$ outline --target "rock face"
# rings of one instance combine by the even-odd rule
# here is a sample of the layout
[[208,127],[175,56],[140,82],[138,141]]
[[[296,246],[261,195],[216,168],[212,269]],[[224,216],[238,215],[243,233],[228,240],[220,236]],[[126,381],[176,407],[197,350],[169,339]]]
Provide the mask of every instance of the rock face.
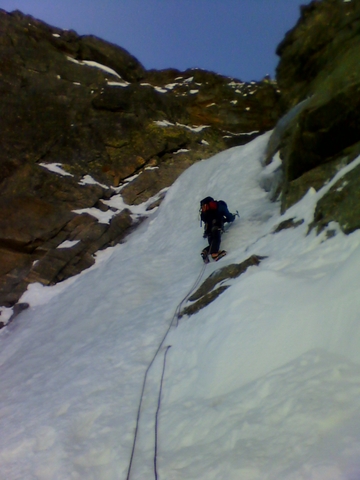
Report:
[[[146,71],[139,61],[123,49],[93,36],[78,36],[74,31],[63,31],[19,12],[8,13],[0,9],[0,140],[2,148],[0,178],[0,305],[13,306],[30,283],[36,281],[49,285],[65,279],[92,265],[97,251],[122,240],[141,219],[139,215],[135,218],[126,207],[119,207],[114,199],[120,196],[129,205],[145,204],[148,209],[154,208],[161,200],[159,192],[170,185],[184,169],[200,159],[206,158],[228,147],[246,143],[257,135],[273,127],[282,113],[276,82],[266,78],[260,82],[246,83],[197,69],[180,72],[176,70]],[[97,221],[103,213],[108,220]]]
[[[360,66],[359,61],[360,35],[360,3],[353,0],[324,0],[312,2],[301,9],[301,17],[294,29],[289,31],[277,50],[280,60],[277,70],[277,81],[282,93],[282,101],[288,114],[278,125],[274,132],[267,160],[270,161],[275,151],[279,150],[283,165],[283,182],[281,190],[282,210],[284,211],[296,202],[312,187],[318,190],[336,174],[340,168],[354,160],[360,154]],[[324,228],[333,220],[337,221],[344,232],[349,233],[360,227],[359,176],[359,167],[333,186],[317,205],[314,225],[318,230]]]
[[239,264],[230,264],[213,272],[188,299],[188,303],[193,301],[180,312],[178,319],[185,315],[191,316],[199,311],[213,301],[230,286],[225,283],[229,280],[236,278],[247,271],[248,268],[254,266],[258,266],[265,257],[256,255],[252,255],[248,258]]
[[[278,151],[281,159],[277,185],[272,186],[274,198],[280,193],[282,212],[301,199],[311,187],[318,191],[344,167],[360,155],[360,69],[358,58],[360,43],[360,4],[354,0],[321,0],[302,7],[299,21],[276,49],[280,58],[276,82],[266,77],[260,82],[246,83],[199,69],[148,71],[128,51],[93,36],[78,36],[74,31],[63,31],[19,12],[8,13],[0,9],[0,140],[2,148],[0,178],[0,305],[10,307],[16,304],[30,282],[40,282],[46,286],[67,279],[92,265],[97,251],[120,242],[150,212],[159,205],[168,186],[191,164],[232,146],[244,144],[276,125],[268,147],[266,162],[271,163]],[[360,228],[360,166],[355,166],[323,195],[316,208],[313,227],[320,231],[336,220],[346,234]],[[278,228],[290,228],[302,222],[288,217]],[[212,301],[222,290],[212,290],[207,294],[206,301]]]

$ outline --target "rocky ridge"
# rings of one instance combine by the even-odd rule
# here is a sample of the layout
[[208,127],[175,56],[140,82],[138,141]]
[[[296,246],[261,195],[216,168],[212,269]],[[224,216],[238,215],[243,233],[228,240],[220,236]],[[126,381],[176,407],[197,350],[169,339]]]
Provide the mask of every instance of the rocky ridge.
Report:
[[[276,192],[281,194],[282,211],[284,212],[306,194],[310,187],[318,191],[335,176],[339,169],[353,161],[360,154],[360,69],[358,59],[358,53],[360,45],[360,3],[353,0],[324,0],[311,2],[301,8],[301,16],[296,26],[287,33],[277,50],[280,59],[277,69],[277,79],[284,107],[287,113],[279,122],[269,143],[267,163],[271,162],[279,152],[282,164],[280,169],[282,176]],[[359,183],[360,167],[356,167],[332,187],[317,205],[313,227],[319,231],[327,227],[335,220],[346,234],[360,228],[360,210]]]
[[279,91],[275,82],[267,77],[261,82],[245,82],[197,69],[182,72],[172,69],[161,71],[147,71],[136,58],[120,47],[90,35],[80,36],[73,31],[64,31],[17,11],[10,13],[0,10],[0,140],[2,148],[0,178],[0,306],[13,307],[31,282],[50,285],[66,279],[92,265],[97,251],[121,241],[141,220],[159,204],[166,188],[191,164],[229,147],[245,143],[274,126],[280,115]]

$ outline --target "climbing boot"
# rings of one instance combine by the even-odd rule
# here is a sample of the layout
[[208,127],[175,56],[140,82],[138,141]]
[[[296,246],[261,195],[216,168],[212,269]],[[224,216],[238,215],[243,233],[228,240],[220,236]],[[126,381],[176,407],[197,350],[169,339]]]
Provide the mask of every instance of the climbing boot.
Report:
[[205,248],[201,253],[201,256],[205,264],[208,264],[210,260],[209,257],[208,252]]
[[222,250],[216,253],[211,254],[211,256],[214,261],[218,261],[219,260],[227,254],[228,253],[224,250]]

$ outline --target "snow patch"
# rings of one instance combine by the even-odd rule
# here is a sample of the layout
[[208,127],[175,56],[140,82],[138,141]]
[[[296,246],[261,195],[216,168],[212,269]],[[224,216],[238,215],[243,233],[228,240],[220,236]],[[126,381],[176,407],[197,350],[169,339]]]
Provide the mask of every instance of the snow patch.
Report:
[[155,86],[156,87],[153,87],[157,92],[162,93],[167,93],[167,90],[163,88]]
[[176,154],[185,153],[189,152],[191,150],[185,149],[180,149],[178,150],[174,152],[173,152],[176,156]]
[[89,184],[89,185],[93,184],[94,185],[98,185],[106,189],[111,188],[104,184],[102,184],[100,183],[87,174],[86,176],[85,174],[79,182],[80,185],[85,185]]
[[191,126],[179,123],[174,124],[166,120],[161,120],[163,121],[155,121],[153,122],[159,126],[167,127],[170,126],[177,126],[183,128],[185,128],[197,133],[205,129],[210,127],[209,125],[195,126]]
[[175,124],[170,122],[166,120],[161,120],[163,121],[154,121],[155,124],[159,126],[166,127],[171,126],[175,126]]
[[80,242],[80,240],[66,240],[56,247],[59,249],[64,249],[71,248]]
[[66,58],[70,61],[77,64],[82,65],[83,65],[99,69],[105,71],[105,72],[110,74],[119,78],[121,78],[121,76],[114,70],[109,67],[106,66],[97,62],[86,60],[84,60],[80,61],[73,58],[74,57],[67,56]]
[[89,208],[77,209],[71,211],[73,212],[80,215],[85,213],[90,215],[97,219],[99,223],[109,224],[111,220],[116,213],[110,210],[109,210],[105,212],[94,207]]
[[0,307],[0,324],[4,325],[8,325],[7,324],[13,313],[13,309],[11,308],[4,307]]
[[107,85],[109,86],[120,87],[126,87],[130,85],[130,83],[123,80],[122,82],[107,81]]
[[178,87],[178,83],[171,83],[173,84],[169,84],[165,85],[165,87],[167,90],[171,90],[175,88],[177,85]]
[[69,176],[73,177],[73,175],[67,172],[62,168],[62,164],[60,163],[39,163],[39,165],[54,173],[61,174],[59,175],[65,176]]

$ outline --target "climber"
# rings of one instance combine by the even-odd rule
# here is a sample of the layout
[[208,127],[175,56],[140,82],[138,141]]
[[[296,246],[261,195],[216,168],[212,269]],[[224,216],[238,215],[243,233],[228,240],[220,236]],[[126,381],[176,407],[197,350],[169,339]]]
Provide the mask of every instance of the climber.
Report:
[[227,205],[223,200],[216,201],[211,197],[207,197],[200,201],[200,215],[201,221],[205,224],[203,237],[208,239],[209,245],[203,249],[201,253],[204,263],[209,263],[211,257],[215,262],[227,254],[225,250],[220,250],[221,236],[224,227],[224,223],[227,222],[232,223],[235,219],[236,215],[229,212]]

